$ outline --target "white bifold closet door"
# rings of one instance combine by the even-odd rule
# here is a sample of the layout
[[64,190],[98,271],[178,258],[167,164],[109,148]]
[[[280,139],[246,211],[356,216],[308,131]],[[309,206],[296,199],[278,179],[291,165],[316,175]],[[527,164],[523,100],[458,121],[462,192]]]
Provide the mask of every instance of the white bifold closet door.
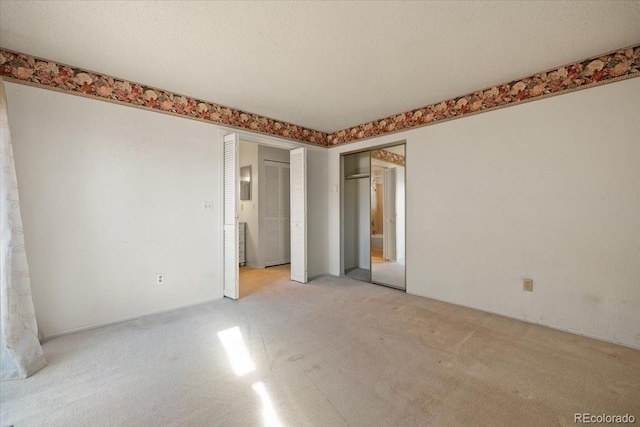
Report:
[[223,283],[224,295],[236,300],[239,296],[239,282],[238,223],[239,187],[240,186],[238,160],[238,138],[237,134],[224,135],[223,144],[223,241],[224,246],[223,265]]
[[306,188],[307,183],[306,168],[306,149],[302,147],[290,151],[290,184],[291,188],[290,192],[291,208],[290,206],[291,218],[291,280],[303,283],[307,283],[307,211]]
[[265,267],[290,263],[290,164],[264,160],[264,207],[263,230]]

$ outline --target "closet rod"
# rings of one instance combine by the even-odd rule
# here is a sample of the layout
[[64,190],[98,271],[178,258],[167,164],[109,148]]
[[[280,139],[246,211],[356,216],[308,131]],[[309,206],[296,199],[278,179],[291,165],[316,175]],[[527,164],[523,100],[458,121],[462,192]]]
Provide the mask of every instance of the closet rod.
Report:
[[345,177],[346,180],[357,179],[364,178],[368,178],[371,176],[368,174],[353,174],[355,175],[350,175]]

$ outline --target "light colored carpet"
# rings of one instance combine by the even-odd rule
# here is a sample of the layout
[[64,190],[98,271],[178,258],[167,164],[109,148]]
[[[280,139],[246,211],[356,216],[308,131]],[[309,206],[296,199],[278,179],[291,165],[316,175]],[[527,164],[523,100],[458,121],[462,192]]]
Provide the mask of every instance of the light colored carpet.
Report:
[[[1,426],[250,426],[257,425],[370,426],[534,426],[573,425],[574,412],[640,415],[640,352],[486,313],[405,294],[395,290],[349,279],[325,276],[305,285],[289,282],[285,276],[237,301],[228,299],[58,338],[43,343],[49,366],[27,380],[1,383]],[[233,361],[256,365],[242,376],[235,375],[220,338],[219,331],[231,331],[228,348],[247,347],[247,356],[238,350]]]
[[372,261],[371,280],[374,282],[385,284],[401,289],[405,289],[405,260],[391,261],[386,260],[383,258],[382,251],[372,251]]
[[354,268],[352,268],[345,271],[345,275],[358,280],[370,282],[370,270],[357,267]]

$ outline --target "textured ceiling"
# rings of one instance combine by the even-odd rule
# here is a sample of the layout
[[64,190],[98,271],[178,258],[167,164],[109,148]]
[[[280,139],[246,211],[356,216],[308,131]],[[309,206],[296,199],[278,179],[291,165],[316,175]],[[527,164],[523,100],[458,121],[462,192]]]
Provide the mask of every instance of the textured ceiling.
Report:
[[1,0],[0,5],[0,46],[207,100],[327,132],[340,129],[460,95],[640,42],[640,2],[427,2],[423,3],[377,2],[217,2],[15,1]]

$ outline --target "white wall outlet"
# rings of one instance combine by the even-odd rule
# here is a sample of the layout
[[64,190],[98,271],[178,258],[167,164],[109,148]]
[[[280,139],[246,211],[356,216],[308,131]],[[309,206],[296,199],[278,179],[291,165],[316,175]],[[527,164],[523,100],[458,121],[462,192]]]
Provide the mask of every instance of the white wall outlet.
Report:
[[159,273],[158,275],[157,273],[157,284],[159,285],[163,285],[165,282],[165,277],[163,273]]
[[523,279],[523,289],[524,291],[533,292],[533,280],[531,279]]
[[203,201],[202,204],[202,211],[212,211],[213,209],[213,201]]

